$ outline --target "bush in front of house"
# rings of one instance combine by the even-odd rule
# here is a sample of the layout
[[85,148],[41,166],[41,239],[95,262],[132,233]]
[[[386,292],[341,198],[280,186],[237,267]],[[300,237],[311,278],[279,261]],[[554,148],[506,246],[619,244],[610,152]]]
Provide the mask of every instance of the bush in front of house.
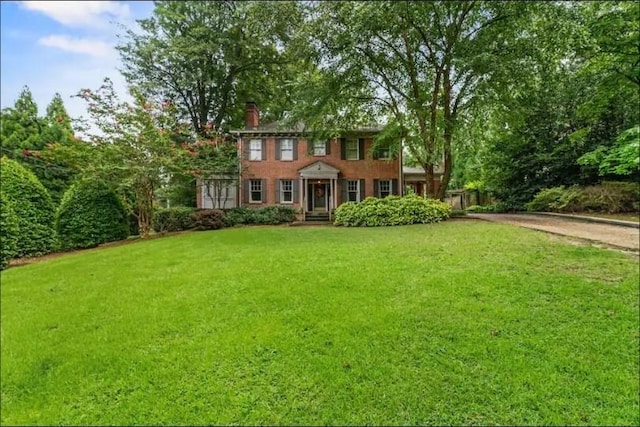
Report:
[[225,223],[225,213],[218,209],[198,209],[191,213],[190,218],[193,223],[194,227],[198,230],[202,231],[209,230],[215,230],[219,229],[223,227]]
[[640,198],[640,187],[639,183],[621,182],[603,182],[602,184],[584,187],[573,186],[569,187],[560,186],[541,190],[534,196],[533,200],[525,205],[528,211],[573,213],[584,212],[592,212],[621,213],[637,211]]
[[369,197],[359,203],[350,202],[344,203],[335,210],[335,225],[352,226],[385,226],[432,223],[439,222],[450,217],[451,207],[446,203],[431,199],[425,199],[416,195],[408,195],[403,197],[397,196],[389,196],[382,199]]
[[35,175],[28,169],[17,162],[2,156],[0,160],[0,175],[2,182],[1,186],[7,203],[11,205],[18,220],[18,238],[16,242],[15,257],[42,255],[51,252],[54,248],[56,241],[53,225],[55,208],[48,192]]
[[11,204],[8,200],[4,193],[0,193],[0,270],[5,269],[8,265],[10,260],[16,256],[17,250],[19,227],[18,218]]
[[106,183],[96,180],[84,180],[74,184],[64,194],[55,217],[55,223],[59,238],[60,246],[63,250],[94,247],[103,243],[126,239],[129,234],[129,215],[120,198]]
[[294,208],[289,206],[284,206],[276,205],[259,208],[255,208],[239,207],[231,209],[225,211],[225,226],[228,227],[240,225],[275,225],[293,222],[296,220],[296,213]]
[[169,208],[162,208],[155,211],[153,219],[153,229],[157,232],[172,232],[192,229],[196,226],[191,218],[191,214],[195,212],[196,208],[186,207],[173,207]]

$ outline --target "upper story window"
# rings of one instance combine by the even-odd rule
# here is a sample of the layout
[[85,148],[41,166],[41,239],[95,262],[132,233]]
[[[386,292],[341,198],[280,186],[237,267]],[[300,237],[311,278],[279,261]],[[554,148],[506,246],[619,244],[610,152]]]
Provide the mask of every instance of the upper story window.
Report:
[[360,159],[359,148],[359,141],[354,139],[352,140],[347,140],[346,143],[346,147],[345,151],[347,160],[358,160]]
[[313,144],[313,155],[316,156],[323,156],[327,155],[326,150],[326,143],[323,141],[314,141]]
[[258,161],[262,160],[262,140],[258,139],[252,139],[254,140],[250,140],[250,145],[249,160],[254,161]]
[[294,156],[293,155],[293,146],[294,144],[292,139],[284,139],[280,140],[280,159],[284,161],[292,161]]

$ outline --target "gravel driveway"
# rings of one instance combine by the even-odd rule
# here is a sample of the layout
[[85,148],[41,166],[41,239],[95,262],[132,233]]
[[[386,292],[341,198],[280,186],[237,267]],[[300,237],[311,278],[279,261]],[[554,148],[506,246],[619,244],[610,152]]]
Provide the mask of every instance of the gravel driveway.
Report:
[[469,214],[467,217],[514,225],[588,240],[603,243],[612,246],[629,250],[639,251],[640,247],[640,229],[616,225],[594,223],[562,218],[536,215],[518,214],[486,214]]

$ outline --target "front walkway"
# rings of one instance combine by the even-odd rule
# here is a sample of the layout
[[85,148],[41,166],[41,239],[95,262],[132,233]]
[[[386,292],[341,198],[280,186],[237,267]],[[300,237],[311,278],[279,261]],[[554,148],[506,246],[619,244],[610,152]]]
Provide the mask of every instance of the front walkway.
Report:
[[529,214],[506,214],[474,213],[467,216],[471,218],[509,224],[548,232],[556,234],[579,238],[601,243],[611,246],[628,250],[640,251],[640,230],[636,228],[618,225],[582,221],[554,216],[548,216]]

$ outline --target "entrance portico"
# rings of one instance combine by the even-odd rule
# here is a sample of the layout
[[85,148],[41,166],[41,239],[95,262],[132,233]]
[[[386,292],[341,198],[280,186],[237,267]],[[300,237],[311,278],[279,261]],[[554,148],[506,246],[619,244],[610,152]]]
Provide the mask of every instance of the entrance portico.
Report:
[[308,166],[299,170],[300,180],[299,184],[302,203],[301,204],[305,213],[310,212],[328,212],[331,218],[331,212],[337,207],[337,183],[339,170],[321,161],[317,161]]

